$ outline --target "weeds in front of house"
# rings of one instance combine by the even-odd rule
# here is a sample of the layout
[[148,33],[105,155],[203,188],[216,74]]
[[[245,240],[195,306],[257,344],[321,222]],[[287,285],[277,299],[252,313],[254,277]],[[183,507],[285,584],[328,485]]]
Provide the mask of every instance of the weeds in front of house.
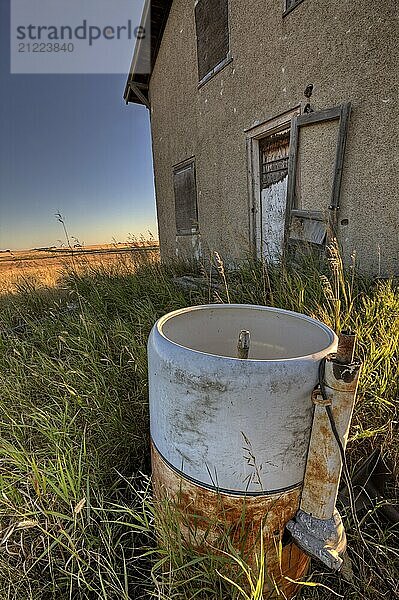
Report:
[[[60,289],[44,290],[21,283],[18,295],[0,297],[0,545],[0,598],[12,600],[121,599],[141,598],[217,600],[255,598],[245,577],[232,579],[242,590],[225,579],[231,576],[223,568],[227,557],[211,550],[200,556],[184,544],[172,513],[166,521],[161,545],[154,532],[155,510],[148,481],[149,465],[146,341],[154,321],[166,312],[189,305],[221,300],[220,289],[183,290],[174,279],[186,271],[184,265],[164,266],[153,260],[143,260],[141,264],[125,262],[119,269],[102,267],[66,271]],[[377,445],[390,459],[398,481],[399,477],[399,440],[397,424],[399,321],[399,299],[396,285],[390,281],[373,282],[345,270],[332,249],[330,265],[309,258],[294,267],[276,267],[249,261],[236,272],[228,272],[221,261],[211,280],[220,279],[224,300],[277,306],[310,314],[339,329],[351,328],[358,334],[358,352],[364,363],[347,456],[351,469]],[[351,514],[345,514],[352,574],[345,577],[313,571],[311,582],[320,583],[353,600],[398,597],[397,531],[381,519],[377,508],[361,516],[362,540],[358,536]],[[303,598],[331,598],[331,592],[321,587],[303,587]],[[373,551],[379,567],[370,560],[369,551]],[[256,590],[258,575],[250,573]]]

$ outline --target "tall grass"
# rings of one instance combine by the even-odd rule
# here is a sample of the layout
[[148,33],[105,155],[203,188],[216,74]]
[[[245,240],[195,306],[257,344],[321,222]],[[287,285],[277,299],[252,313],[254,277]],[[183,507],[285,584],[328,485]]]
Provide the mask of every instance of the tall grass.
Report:
[[[338,329],[350,327],[358,333],[358,351],[364,363],[348,452],[351,467],[378,445],[390,458],[398,474],[399,437],[397,430],[399,297],[393,281],[374,282],[345,271],[333,247],[329,264],[310,260],[294,267],[273,267],[250,261],[229,274],[219,262],[212,281],[220,277],[223,292],[206,286],[195,290],[183,290],[174,279],[185,271],[185,265],[163,266],[152,260],[138,265],[124,265],[65,272],[61,287],[53,291],[21,286],[19,295],[0,299],[0,598],[10,600],[171,598],[178,600],[244,598],[256,599],[248,585],[242,591],[218,573],[225,574],[226,556],[211,551],[202,557],[185,544],[172,510],[156,538],[153,521],[159,519],[147,477],[150,471],[147,389],[146,339],[155,320],[166,312],[192,304],[224,300],[277,306],[311,314]],[[312,577],[349,598],[396,598],[398,574],[395,530],[382,521],[374,510],[362,522],[364,537],[381,565],[377,570],[354,527],[350,513],[346,515],[349,538],[349,553],[354,574],[351,582],[340,577],[314,573]],[[330,598],[332,593],[322,587],[304,587],[303,598]]]

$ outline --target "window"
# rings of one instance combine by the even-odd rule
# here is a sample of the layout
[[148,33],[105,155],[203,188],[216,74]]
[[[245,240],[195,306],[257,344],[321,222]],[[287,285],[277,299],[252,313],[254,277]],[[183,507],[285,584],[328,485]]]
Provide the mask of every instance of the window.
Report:
[[197,201],[195,171],[195,163],[193,159],[175,167],[173,176],[174,180],[176,235],[184,235],[198,233],[198,222]]
[[229,52],[229,33],[228,10],[228,0],[197,0],[195,8],[195,13],[197,44],[198,70],[200,82],[208,78],[213,74],[220,70],[230,59]]

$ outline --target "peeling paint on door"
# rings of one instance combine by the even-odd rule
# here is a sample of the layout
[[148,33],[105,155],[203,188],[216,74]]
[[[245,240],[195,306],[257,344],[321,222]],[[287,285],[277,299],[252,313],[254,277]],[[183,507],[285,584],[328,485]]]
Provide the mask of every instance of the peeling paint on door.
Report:
[[275,263],[280,260],[283,250],[286,204],[288,169],[289,141],[290,133],[288,128],[286,130],[273,134],[261,140],[260,146],[261,160],[261,191],[262,255],[266,260]]

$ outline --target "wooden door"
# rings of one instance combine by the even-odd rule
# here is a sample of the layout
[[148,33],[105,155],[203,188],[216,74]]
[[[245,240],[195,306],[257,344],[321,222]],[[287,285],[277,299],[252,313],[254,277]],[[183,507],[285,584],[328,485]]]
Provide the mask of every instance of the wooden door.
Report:
[[260,154],[261,222],[261,255],[269,262],[276,263],[281,259],[283,251],[286,214],[286,207],[290,130],[286,129],[261,139],[259,144]]

